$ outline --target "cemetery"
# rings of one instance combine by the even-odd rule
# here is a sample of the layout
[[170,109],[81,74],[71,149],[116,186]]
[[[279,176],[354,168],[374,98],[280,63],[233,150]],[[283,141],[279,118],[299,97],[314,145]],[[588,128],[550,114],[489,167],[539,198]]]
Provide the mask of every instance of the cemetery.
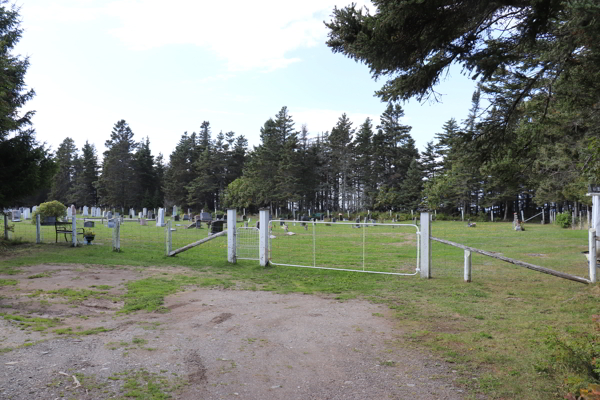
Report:
[[[286,3],[269,11],[247,4],[211,4],[211,15],[235,21],[217,36],[211,24],[185,21],[205,10],[188,0],[173,8],[117,0],[108,5],[66,1],[58,12],[82,18],[38,18],[57,11],[43,2],[33,8],[6,1],[0,3],[2,79],[0,127],[0,349],[1,399],[226,399],[447,399],[600,400],[600,294],[597,275],[600,252],[600,78],[600,6],[597,1],[466,2],[380,1],[362,4]],[[154,81],[149,90],[136,90],[134,79],[115,102],[93,93],[116,93],[130,69],[143,64]],[[92,62],[94,46],[69,47],[74,30],[81,43],[106,40],[107,60],[120,59],[119,69]],[[31,62],[39,72],[32,83],[25,79]],[[153,20],[165,25],[158,41]],[[53,51],[47,52],[48,32],[53,32]],[[112,114],[134,119],[111,121],[105,120]]]

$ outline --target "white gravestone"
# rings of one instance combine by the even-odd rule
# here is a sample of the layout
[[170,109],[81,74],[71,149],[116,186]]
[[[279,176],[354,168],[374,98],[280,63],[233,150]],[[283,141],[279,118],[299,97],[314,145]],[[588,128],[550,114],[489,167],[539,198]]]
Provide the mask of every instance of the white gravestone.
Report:
[[89,215],[89,210],[87,206],[84,206],[83,209],[82,213],[84,217],[90,216]]
[[31,219],[30,209],[29,208],[25,208],[24,211],[23,216],[24,214],[24,219],[28,220]]
[[157,221],[156,226],[158,227],[162,227],[166,226],[165,221],[165,211],[163,208],[159,208],[159,211],[157,217]]
[[69,206],[67,209],[67,217],[69,220],[72,216],[72,210]]
[[33,206],[32,208],[32,212],[33,214],[36,210],[37,211],[38,206]]
[[12,214],[11,219],[12,222],[20,222],[21,213],[20,210],[12,210]]
[[176,207],[174,204],[173,209],[172,215],[173,217],[177,215],[177,206]]
[[138,217],[139,219],[143,218],[143,213],[141,212],[138,213]]
[[147,208],[143,208],[143,212],[142,212],[144,217],[147,217],[148,211],[147,213]]

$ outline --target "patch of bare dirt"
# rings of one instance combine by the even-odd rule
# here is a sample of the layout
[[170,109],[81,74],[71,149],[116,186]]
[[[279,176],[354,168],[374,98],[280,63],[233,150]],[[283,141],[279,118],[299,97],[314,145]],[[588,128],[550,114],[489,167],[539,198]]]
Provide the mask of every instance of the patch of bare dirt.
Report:
[[[99,399],[122,396],[124,380],[116,378],[117,374],[145,371],[180,385],[170,394],[176,399],[462,399],[462,391],[451,384],[456,374],[444,363],[407,345],[403,339],[405,332],[394,322],[385,306],[355,300],[342,302],[316,296],[255,291],[199,289],[192,287],[166,298],[162,312],[141,312],[125,315],[116,312],[123,306],[118,299],[126,290],[124,283],[154,275],[192,273],[186,268],[107,268],[92,266],[41,265],[23,269],[24,273],[0,278],[18,280],[18,285],[0,287],[0,305],[5,313],[61,319],[60,329],[70,327],[76,331],[102,327],[111,331],[86,336],[58,335],[50,328],[40,332],[20,327],[16,322],[0,318],[0,348],[14,348],[0,354],[0,399],[60,398]],[[47,296],[28,296],[40,290],[46,291],[63,288],[86,289],[100,285],[109,285],[106,298],[90,298],[80,302],[66,302],[64,298]],[[71,377],[79,373],[80,387]],[[43,277],[27,279],[35,274]]]

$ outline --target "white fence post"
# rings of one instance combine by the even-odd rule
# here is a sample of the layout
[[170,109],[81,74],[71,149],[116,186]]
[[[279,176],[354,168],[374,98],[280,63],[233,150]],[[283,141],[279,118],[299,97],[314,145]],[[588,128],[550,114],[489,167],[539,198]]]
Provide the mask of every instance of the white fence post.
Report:
[[228,254],[228,262],[235,264],[237,259],[236,254],[236,209],[227,209],[227,232]]
[[260,266],[267,266],[269,262],[268,257],[269,235],[269,209],[260,209],[259,212],[259,254]]
[[420,219],[420,237],[421,235],[420,242],[421,247],[420,256],[420,270],[421,278],[425,278],[427,279],[431,278],[431,252],[430,229],[431,221],[430,223],[429,212],[422,212]]
[[39,244],[42,242],[41,237],[41,227],[40,214],[37,214],[36,217],[36,243]]
[[597,260],[596,247],[596,229],[590,229],[589,232],[589,278],[592,283],[596,283],[596,264]]
[[73,215],[72,218],[72,245],[73,247],[77,247],[77,236],[76,219],[76,215]]
[[114,224],[112,239],[113,251],[118,252],[120,252],[120,219],[115,218],[115,226]]
[[169,256],[172,251],[172,233],[171,228],[172,224],[171,220],[168,220],[166,226],[166,255]]
[[472,274],[471,252],[470,250],[469,250],[464,250],[464,281],[467,282],[471,282]]

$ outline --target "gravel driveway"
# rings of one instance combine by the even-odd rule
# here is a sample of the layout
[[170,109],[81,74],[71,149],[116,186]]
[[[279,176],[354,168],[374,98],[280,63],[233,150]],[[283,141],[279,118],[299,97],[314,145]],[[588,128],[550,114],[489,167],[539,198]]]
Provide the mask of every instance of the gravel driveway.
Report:
[[[385,306],[354,300],[340,302],[330,298],[308,295],[275,293],[259,291],[188,288],[164,299],[168,312],[138,312],[131,314],[117,314],[123,302],[92,298],[77,302],[66,302],[59,297],[28,296],[37,292],[64,288],[85,289],[100,285],[109,285],[111,295],[117,296],[125,292],[124,282],[165,274],[165,268],[105,268],[94,266],[39,265],[25,268],[20,275],[0,276],[0,279],[17,279],[19,284],[0,287],[2,312],[7,314],[60,319],[60,325],[38,331],[19,322],[0,317],[0,399],[45,399],[164,398],[165,394],[180,399],[460,399],[464,393],[452,384],[455,375],[449,366],[404,343],[404,333]],[[168,268],[166,274],[190,273],[188,269]],[[94,333],[89,335],[73,334],[83,331]],[[65,334],[55,333],[60,328]]]

